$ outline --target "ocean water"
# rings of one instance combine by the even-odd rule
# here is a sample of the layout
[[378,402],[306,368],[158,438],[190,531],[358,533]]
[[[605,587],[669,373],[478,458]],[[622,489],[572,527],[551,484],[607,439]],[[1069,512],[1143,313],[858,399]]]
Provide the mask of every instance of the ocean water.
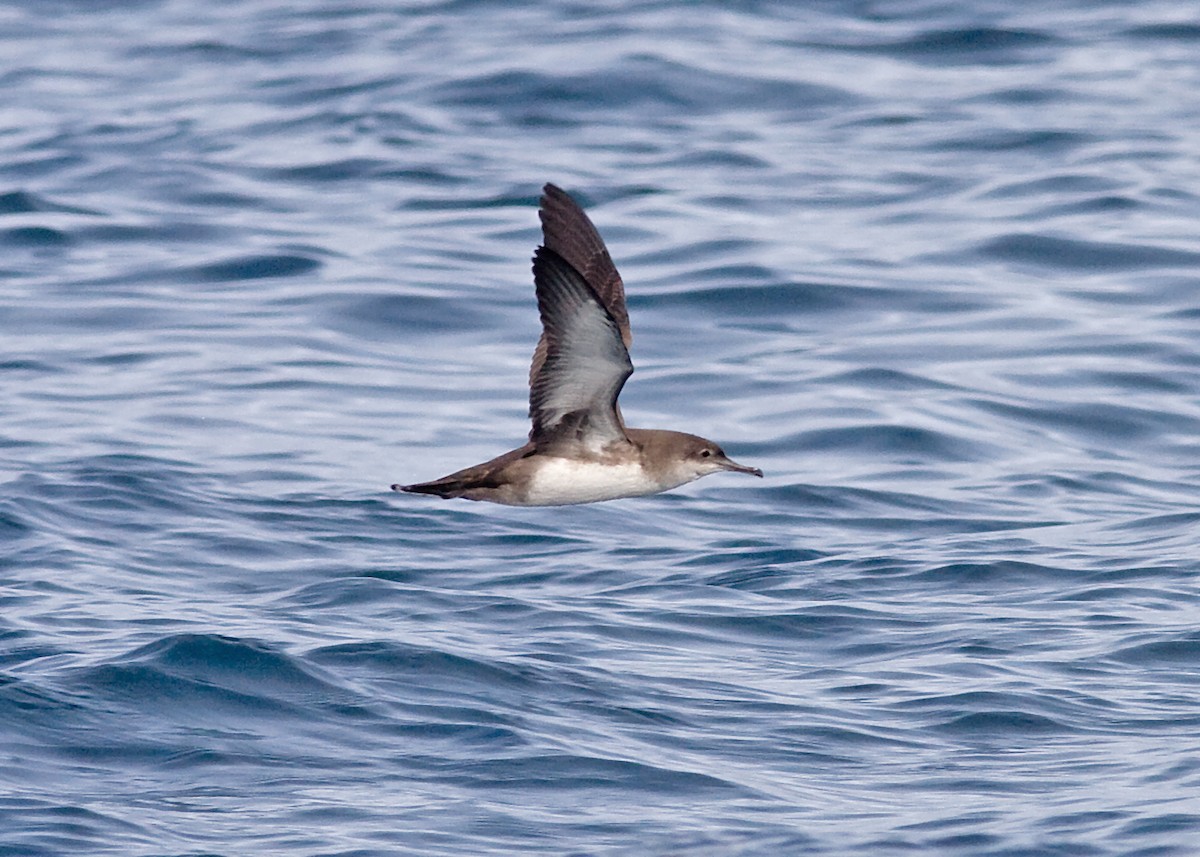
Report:
[[[241,2],[38,0],[0,7],[0,855],[230,855],[1198,855],[1200,843],[1200,25],[1187,3],[812,3]],[[528,261],[539,236],[536,200],[546,180],[577,193],[604,234],[627,283],[637,370],[621,399],[629,423],[706,434],[768,478],[717,475],[661,496],[562,509],[519,509],[392,494],[389,483],[430,479],[517,446],[526,435],[527,364],[539,331]]]

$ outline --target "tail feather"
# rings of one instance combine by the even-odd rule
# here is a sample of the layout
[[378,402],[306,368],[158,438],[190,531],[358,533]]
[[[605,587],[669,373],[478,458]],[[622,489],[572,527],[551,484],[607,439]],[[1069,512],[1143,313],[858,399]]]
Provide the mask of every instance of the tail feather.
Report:
[[438,496],[446,499],[459,498],[468,487],[462,480],[453,480],[443,479],[430,482],[408,485],[392,484],[391,489],[395,491]]
[[393,484],[390,488],[395,491],[436,496],[448,499],[463,497],[474,500],[485,499],[502,502],[489,494],[504,483],[503,471],[511,464],[534,454],[536,447],[530,443],[489,461],[458,471],[428,482],[407,485]]

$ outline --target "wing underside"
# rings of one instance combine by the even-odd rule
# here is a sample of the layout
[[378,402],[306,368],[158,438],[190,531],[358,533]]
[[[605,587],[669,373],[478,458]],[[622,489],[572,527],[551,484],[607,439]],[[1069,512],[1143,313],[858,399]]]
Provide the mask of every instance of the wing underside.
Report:
[[535,366],[530,388],[531,440],[540,448],[559,441],[580,442],[596,451],[614,442],[628,441],[615,402],[633,368],[618,324],[579,271],[554,250],[541,246],[534,255],[533,270],[543,330],[539,351],[545,346],[541,366]]

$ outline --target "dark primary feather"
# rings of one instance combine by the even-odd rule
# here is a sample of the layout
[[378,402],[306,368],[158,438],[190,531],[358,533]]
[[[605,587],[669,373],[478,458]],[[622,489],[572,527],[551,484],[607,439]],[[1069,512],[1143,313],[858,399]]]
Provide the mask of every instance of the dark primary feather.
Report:
[[[626,350],[631,347],[632,339],[622,280],[600,235],[586,214],[570,195],[553,184],[544,185],[539,214],[543,230],[543,245],[560,256],[583,277],[617,325]],[[546,342],[544,333],[535,350],[530,371],[531,386],[546,358]]]
[[531,439],[541,447],[570,433],[570,440],[581,440],[596,448],[627,439],[615,402],[633,368],[617,323],[579,272],[556,252],[541,246],[535,254],[533,268],[539,308],[543,325],[544,361],[532,381],[530,392]]

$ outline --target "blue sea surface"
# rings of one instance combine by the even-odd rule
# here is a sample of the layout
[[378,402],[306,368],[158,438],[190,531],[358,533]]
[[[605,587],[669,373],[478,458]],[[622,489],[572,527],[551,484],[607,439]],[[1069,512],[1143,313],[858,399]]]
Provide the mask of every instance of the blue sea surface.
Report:
[[[695,2],[528,3],[491,0],[88,3],[34,0],[0,10],[0,855],[857,855],[1193,856],[1200,846],[1200,30],[1193,8],[1175,3]],[[768,477],[720,474],[659,496],[586,506],[526,509],[394,494],[388,484],[432,479],[520,445],[527,431],[527,370],[539,327],[528,260],[540,236],[535,206],[547,180],[578,196],[604,235],[627,284],[636,370],[621,399],[629,424],[702,433]]]

